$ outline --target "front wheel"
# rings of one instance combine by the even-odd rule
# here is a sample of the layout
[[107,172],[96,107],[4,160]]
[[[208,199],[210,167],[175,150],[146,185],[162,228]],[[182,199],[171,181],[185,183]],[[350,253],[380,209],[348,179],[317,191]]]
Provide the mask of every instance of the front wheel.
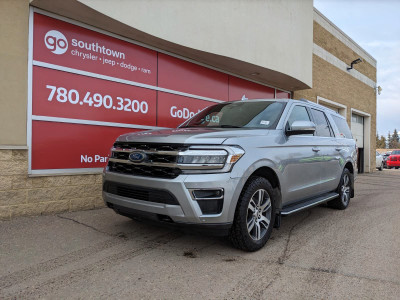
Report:
[[268,180],[262,177],[251,177],[246,184],[241,194],[236,208],[234,220],[229,237],[234,246],[245,251],[254,251],[258,250],[264,246],[268,240],[271,234],[275,219],[275,200],[274,191]]
[[383,161],[378,169],[380,171],[384,170],[383,169]]
[[349,204],[352,193],[353,186],[354,182],[354,178],[350,171],[346,168],[343,171],[338,188],[337,187],[337,192],[339,195],[339,197],[335,199],[328,202],[328,206],[341,210],[343,210],[347,208]]

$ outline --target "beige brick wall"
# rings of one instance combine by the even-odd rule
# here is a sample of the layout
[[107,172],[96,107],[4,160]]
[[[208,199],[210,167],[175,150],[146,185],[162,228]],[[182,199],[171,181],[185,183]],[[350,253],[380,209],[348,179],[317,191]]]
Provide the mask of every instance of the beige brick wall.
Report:
[[0,0],[0,99],[0,145],[11,145],[26,146],[27,89],[27,81],[28,41],[28,34],[29,0]]
[[50,177],[28,177],[28,150],[0,150],[0,220],[9,220],[14,217],[21,216],[52,214],[69,211],[74,211],[104,207],[101,195],[102,188],[101,181],[101,175],[54,176]]
[[[314,21],[314,27],[313,25],[314,34],[314,38],[313,36],[314,43],[321,47],[349,65],[354,60],[360,57],[364,58],[362,55],[358,54],[344,44],[334,36],[328,31],[321,26],[321,25]],[[364,60],[362,63],[357,64],[352,67],[369,78],[376,82],[376,68]]]

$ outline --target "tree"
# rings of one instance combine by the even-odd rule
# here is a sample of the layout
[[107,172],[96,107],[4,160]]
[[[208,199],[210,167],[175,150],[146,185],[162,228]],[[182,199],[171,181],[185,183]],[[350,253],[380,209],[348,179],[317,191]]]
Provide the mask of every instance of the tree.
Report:
[[392,138],[395,142],[399,143],[400,139],[399,141],[399,136],[397,131],[395,128],[392,136]]
[[399,137],[398,133],[396,129],[394,129],[394,131],[392,135],[388,141],[389,145],[390,150],[391,149],[395,149],[400,148]]
[[387,147],[387,143],[386,138],[382,135],[380,139],[380,144],[381,144],[383,149],[386,149]]
[[387,148],[391,149],[390,148],[390,144],[391,138],[390,130],[388,133],[387,144]]
[[376,139],[376,148],[378,149],[382,149],[386,148],[386,138],[383,136],[379,137],[378,133],[377,132]]

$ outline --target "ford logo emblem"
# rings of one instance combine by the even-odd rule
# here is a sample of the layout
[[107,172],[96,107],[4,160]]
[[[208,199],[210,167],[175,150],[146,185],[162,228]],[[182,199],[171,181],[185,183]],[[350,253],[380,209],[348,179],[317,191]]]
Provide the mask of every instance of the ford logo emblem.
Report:
[[133,152],[129,154],[129,160],[133,162],[141,162],[145,160],[146,156],[146,154],[142,152]]

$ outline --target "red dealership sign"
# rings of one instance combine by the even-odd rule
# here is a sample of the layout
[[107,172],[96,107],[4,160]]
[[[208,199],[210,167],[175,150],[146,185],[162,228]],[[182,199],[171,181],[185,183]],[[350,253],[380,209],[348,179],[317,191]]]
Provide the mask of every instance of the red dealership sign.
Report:
[[229,75],[201,66],[170,56],[160,53],[158,60],[159,67],[158,74],[158,83],[160,87],[166,88],[200,96],[205,97],[228,101],[228,79]]
[[290,98],[290,93],[282,91],[276,90],[276,98],[279,99],[290,99],[291,97]]
[[85,125],[51,122],[33,121],[32,127],[33,131],[32,140],[32,170],[49,169],[93,168],[103,168],[109,155],[110,149],[117,136],[138,130],[127,128]]
[[106,81],[84,76],[35,66],[33,70],[33,115],[78,119],[109,122],[156,126],[156,91],[139,87],[114,82]]
[[33,29],[30,33],[32,42],[30,46],[33,52],[31,64],[30,124],[29,144],[31,152],[29,170],[34,174],[75,173],[104,167],[112,144],[119,135],[130,132],[167,127],[174,128],[206,107],[220,102],[244,99],[289,97],[290,94],[181,59],[140,46],[124,39],[98,29],[73,21],[65,21],[41,11],[33,13]]
[[142,83],[156,85],[157,63],[157,54],[156,52],[104,34],[52,18],[39,14],[34,14],[34,21],[33,46],[33,59],[38,61],[75,69],[119,78]]
[[269,87],[260,85],[256,83],[252,82],[239,78],[231,76],[229,83],[229,99],[230,101],[250,99],[269,99],[274,98],[274,89]]
[[159,92],[158,95],[159,104],[158,107],[158,126],[165,127],[176,127],[203,109],[211,105],[216,104],[208,101],[199,100],[167,93]]

